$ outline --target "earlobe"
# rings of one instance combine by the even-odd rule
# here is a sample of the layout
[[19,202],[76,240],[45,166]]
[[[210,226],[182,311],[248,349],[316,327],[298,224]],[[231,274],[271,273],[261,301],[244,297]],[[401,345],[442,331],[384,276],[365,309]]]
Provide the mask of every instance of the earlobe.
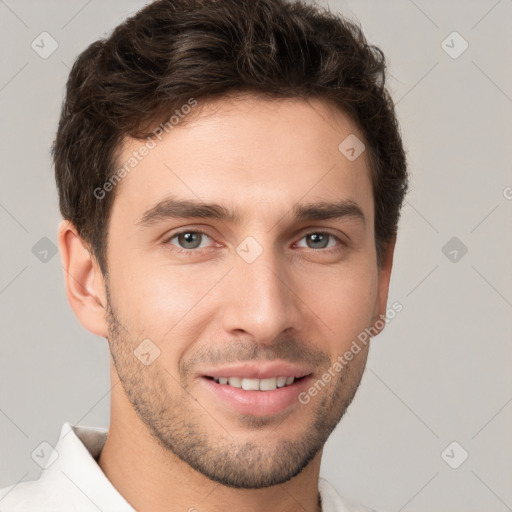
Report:
[[83,239],[79,236],[75,227],[70,221],[63,220],[59,226],[58,238],[67,296],[70,305],[82,326],[92,333],[102,337],[106,338],[108,333],[106,318],[106,298],[104,282],[98,263],[91,253]]

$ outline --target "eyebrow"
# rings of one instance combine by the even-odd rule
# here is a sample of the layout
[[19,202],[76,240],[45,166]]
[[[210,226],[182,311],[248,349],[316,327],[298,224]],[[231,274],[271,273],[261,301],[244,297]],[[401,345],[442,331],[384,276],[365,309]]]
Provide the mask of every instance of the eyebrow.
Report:
[[[181,200],[174,198],[168,198],[161,201],[145,212],[137,224],[146,227],[170,219],[185,219],[204,218],[213,219],[235,223],[240,223],[243,217],[238,211],[229,209],[217,203],[207,203],[189,200]],[[359,221],[366,225],[366,218],[360,206],[354,201],[349,199],[332,202],[322,201],[305,204],[296,204],[293,208],[293,217],[299,221],[341,219],[345,218]]]

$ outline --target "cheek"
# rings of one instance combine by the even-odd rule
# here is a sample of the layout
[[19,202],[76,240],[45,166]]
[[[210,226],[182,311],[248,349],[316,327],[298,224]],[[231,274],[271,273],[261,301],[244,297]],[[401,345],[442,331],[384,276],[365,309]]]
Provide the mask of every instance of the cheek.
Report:
[[330,347],[337,353],[343,352],[360,333],[371,324],[377,298],[377,272],[372,264],[348,269],[337,272],[331,271],[324,287],[319,287],[310,292],[307,303],[324,324],[316,323],[320,326],[325,324],[322,329],[327,337],[332,340]]
[[[139,337],[152,339],[157,343],[162,351],[168,350],[169,340],[172,340],[172,348],[179,351],[180,339],[184,343],[195,333],[191,331],[205,327],[201,323],[202,312],[215,294],[211,293],[222,274],[218,275],[212,268],[207,272],[198,272],[189,265],[174,266],[163,264],[156,264],[150,265],[126,265],[116,278],[116,288],[114,292],[116,311],[133,333]],[[189,336],[183,336],[184,330]]]

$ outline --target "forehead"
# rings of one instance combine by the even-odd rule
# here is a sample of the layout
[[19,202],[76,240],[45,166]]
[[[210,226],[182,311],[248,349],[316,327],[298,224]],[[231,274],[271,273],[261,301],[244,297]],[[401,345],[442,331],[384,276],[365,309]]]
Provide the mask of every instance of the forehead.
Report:
[[349,137],[356,137],[362,144],[363,135],[351,119],[329,103],[316,99],[286,99],[277,101],[250,96],[240,96],[200,104],[159,139],[155,139],[150,150],[141,151],[143,146],[150,147],[146,140],[126,139],[118,158],[119,167],[137,156],[137,163],[117,185],[112,217],[120,210],[134,222],[142,217],[147,210],[170,194],[177,197],[230,205],[239,212],[257,207],[262,217],[275,215],[277,205],[287,209],[300,201],[309,202],[316,198],[337,200],[342,199],[357,200],[369,215],[374,213],[368,156],[365,150],[357,159],[350,161],[340,149],[340,144]]

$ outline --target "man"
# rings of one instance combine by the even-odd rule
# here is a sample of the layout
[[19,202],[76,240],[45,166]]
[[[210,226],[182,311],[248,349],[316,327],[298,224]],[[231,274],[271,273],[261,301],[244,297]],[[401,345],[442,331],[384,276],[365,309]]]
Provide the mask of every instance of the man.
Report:
[[314,5],[273,0],[157,0],[116,28],[109,38],[95,42],[79,56],[71,71],[53,152],[62,215],[59,236],[68,300],[83,327],[108,340],[111,353],[111,418],[109,431],[64,424],[54,459],[38,481],[14,485],[0,492],[1,511],[205,511],[232,510],[277,512],[370,510],[343,499],[319,473],[323,446],[351,402],[362,377],[368,353],[368,331],[373,337],[383,328],[400,208],[407,189],[406,161],[392,102],[384,86],[385,62],[381,51],[367,43],[359,27]]

